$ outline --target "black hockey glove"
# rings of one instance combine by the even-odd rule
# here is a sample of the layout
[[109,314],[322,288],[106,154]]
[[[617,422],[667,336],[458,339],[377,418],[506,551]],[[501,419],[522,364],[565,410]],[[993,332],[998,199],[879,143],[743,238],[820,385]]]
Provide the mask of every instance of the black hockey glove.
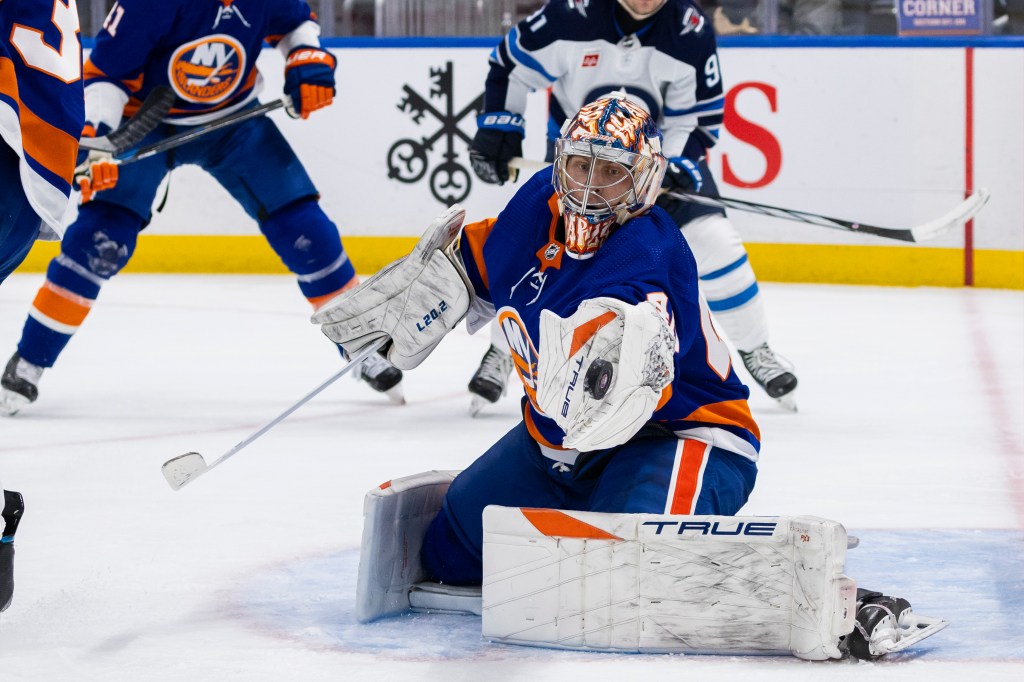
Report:
[[[510,159],[522,156],[522,142],[524,134],[524,122],[522,116],[508,112],[492,112],[480,115],[477,122],[478,130],[471,144],[469,153],[472,166],[475,173],[483,182],[491,184],[503,184],[510,179],[508,163]],[[510,177],[514,180],[516,176],[515,171]]]
[[687,157],[669,157],[663,187],[669,191],[699,193],[703,185],[703,177],[697,163]]

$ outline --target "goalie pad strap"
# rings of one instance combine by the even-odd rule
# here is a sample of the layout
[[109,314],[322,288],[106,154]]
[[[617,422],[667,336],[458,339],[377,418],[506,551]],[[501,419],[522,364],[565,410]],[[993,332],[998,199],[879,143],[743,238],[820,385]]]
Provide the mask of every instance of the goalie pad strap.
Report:
[[721,654],[792,654],[811,661],[840,657],[839,638],[852,631],[856,609],[856,584],[843,574],[847,536],[841,524],[812,517],[745,517],[591,513],[488,506],[484,513],[483,636],[500,642],[584,650]]

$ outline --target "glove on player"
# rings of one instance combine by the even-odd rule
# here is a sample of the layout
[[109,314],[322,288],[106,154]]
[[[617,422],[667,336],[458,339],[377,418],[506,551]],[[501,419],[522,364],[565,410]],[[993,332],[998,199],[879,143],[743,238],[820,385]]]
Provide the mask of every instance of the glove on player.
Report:
[[[80,189],[83,203],[89,202],[97,192],[113,188],[117,183],[119,175],[119,166],[114,162],[111,153],[80,148],[77,160],[78,164],[74,172],[74,179]],[[97,128],[87,123],[82,132],[82,137],[94,137],[106,135],[110,132],[109,127],[102,123]]]
[[508,163],[510,159],[522,156],[522,142],[524,135],[524,121],[521,115],[505,111],[481,114],[477,121],[478,129],[470,147],[470,159],[475,174],[485,183],[502,185],[511,178],[513,182],[517,176],[517,170],[510,174]]
[[319,48],[303,46],[294,49],[289,53],[286,62],[284,92],[289,101],[285,108],[290,117],[306,119],[311,112],[332,104],[335,93],[335,77],[336,59],[332,54]]

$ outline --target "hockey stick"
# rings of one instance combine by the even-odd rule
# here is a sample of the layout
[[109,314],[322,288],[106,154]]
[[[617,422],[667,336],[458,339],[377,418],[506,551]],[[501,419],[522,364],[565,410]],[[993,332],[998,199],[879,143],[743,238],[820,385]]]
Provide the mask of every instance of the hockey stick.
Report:
[[825,227],[847,231],[864,233],[895,240],[917,243],[933,239],[949,230],[970,220],[979,212],[991,196],[987,190],[981,189],[976,191],[944,215],[930,221],[905,229],[871,225],[812,213],[723,197],[716,198],[692,193],[663,191],[666,196],[707,206],[745,211]]
[[[987,190],[981,189],[975,191],[963,201],[941,217],[907,229],[878,226],[825,216],[818,214],[723,197],[713,197],[687,192],[675,192],[662,190],[663,194],[673,198],[712,207],[733,209],[825,227],[847,231],[864,233],[896,240],[917,243],[932,239],[951,229],[972,219],[982,208],[991,196]],[[535,172],[551,165],[520,158],[514,158],[509,161],[509,167],[526,172]]]
[[237,123],[264,115],[286,105],[284,98],[263,104],[251,109],[246,109],[227,115],[208,124],[170,136],[160,141],[135,150],[131,150],[117,155],[115,162],[121,165],[137,162],[181,145],[185,144],[212,132]]
[[388,339],[384,338],[372,344],[350,359],[347,365],[279,415],[208,465],[202,455],[197,452],[189,452],[166,461],[161,470],[172,490],[179,490],[187,484],[227,460],[266,433],[328,387],[386,344]]
[[160,123],[173,106],[176,96],[169,86],[160,86],[151,91],[135,114],[119,128],[105,136],[97,137],[83,137],[79,143],[80,147],[89,150],[107,152],[114,156],[118,156],[136,145]]

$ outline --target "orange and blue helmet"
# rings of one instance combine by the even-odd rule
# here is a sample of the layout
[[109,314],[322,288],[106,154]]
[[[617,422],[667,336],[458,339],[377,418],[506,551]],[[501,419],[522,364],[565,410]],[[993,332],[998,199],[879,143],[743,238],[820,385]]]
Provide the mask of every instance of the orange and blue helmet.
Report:
[[586,105],[564,125],[555,146],[553,182],[566,228],[566,250],[569,256],[580,259],[591,257],[608,237],[614,227],[649,210],[657,198],[667,164],[662,152],[662,135],[648,112],[624,93],[616,92]]

